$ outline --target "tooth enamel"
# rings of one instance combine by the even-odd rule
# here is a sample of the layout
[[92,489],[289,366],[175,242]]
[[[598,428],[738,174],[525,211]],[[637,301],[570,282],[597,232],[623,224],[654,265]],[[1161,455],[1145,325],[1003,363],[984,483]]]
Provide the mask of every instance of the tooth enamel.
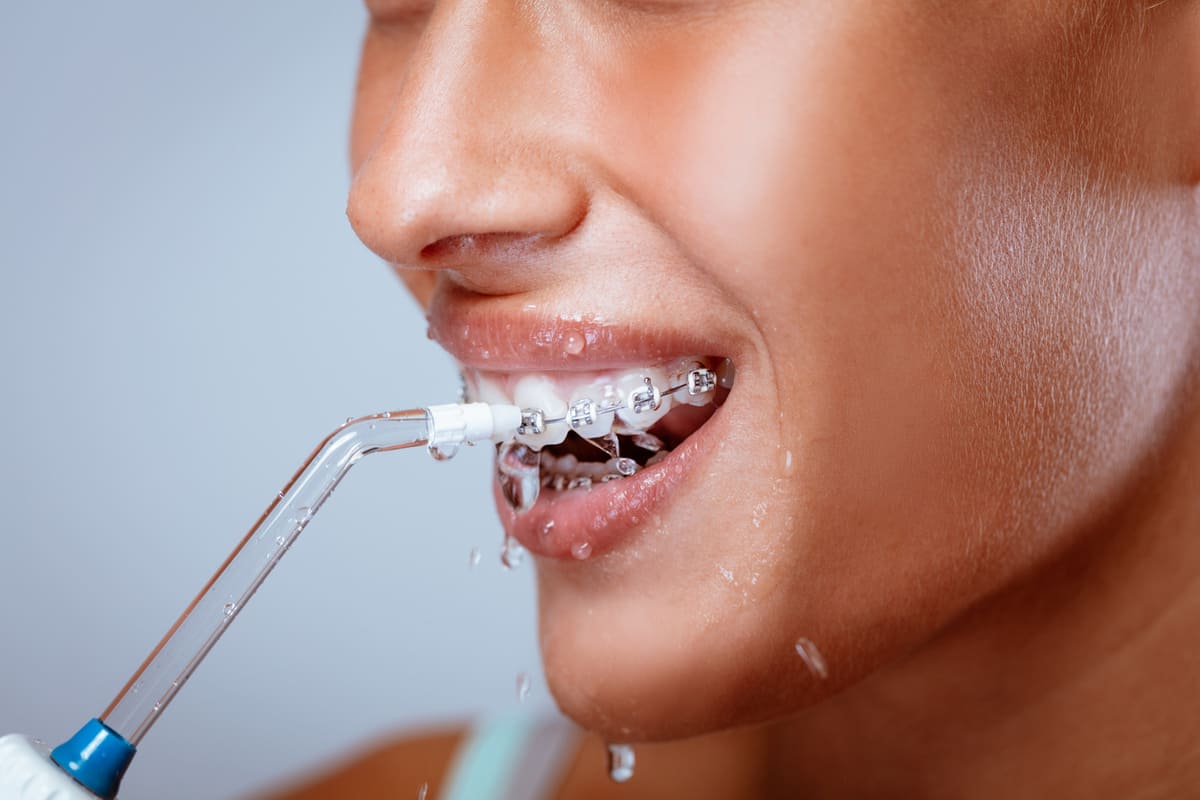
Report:
[[647,460],[646,466],[652,466],[663,460],[669,455],[669,451],[658,451]]
[[[552,380],[542,375],[529,375],[520,379],[514,388],[513,398],[516,405],[524,409],[541,410],[545,420],[561,418],[566,415],[567,405],[558,395]],[[563,442],[569,430],[566,420],[558,422],[546,422],[542,433],[518,433],[517,439],[531,448],[536,450]]]
[[[629,427],[639,430],[646,430],[668,413],[672,403],[671,395],[661,396],[657,408],[649,406],[638,409],[638,398],[645,395],[649,387],[667,387],[666,376],[661,370],[648,369],[627,373],[619,378],[616,383],[616,388],[625,405],[617,412],[617,416]],[[650,382],[648,387],[647,378]]]
[[[667,414],[676,403],[697,406],[720,402],[734,378],[733,364],[727,359],[690,356],[675,359],[660,366],[641,367],[624,372],[600,373],[534,373],[520,374],[467,370],[465,377],[470,400],[499,405],[516,405],[524,410],[523,431],[516,435],[517,440],[536,450],[562,443],[570,431],[598,445],[618,434],[629,436],[646,432]],[[601,448],[614,457],[621,454],[606,446]]]
[[[695,359],[684,359],[670,374],[670,387],[685,386],[689,383],[688,376],[693,370],[706,368],[703,363]],[[712,402],[714,393],[710,391],[691,395],[686,387],[673,394],[673,402],[696,406],[703,406]]]
[[579,425],[571,424],[576,433],[586,438],[599,438],[609,433],[613,423],[613,414],[602,410],[616,404],[619,400],[615,387],[605,384],[596,383],[576,390],[571,396],[569,407],[574,410],[581,410],[588,400],[593,407],[594,414],[592,422],[581,421]]
[[476,374],[473,387],[468,382],[468,387],[473,390],[473,400],[493,404],[507,404],[511,402],[500,383],[481,375]]
[[718,385],[726,389],[732,389],[735,379],[735,368],[731,359],[726,358],[722,360],[721,364],[715,369],[718,381]]
[[653,453],[657,453],[663,450],[665,446],[664,442],[656,436],[646,432],[640,432],[632,436],[633,444],[642,449]]

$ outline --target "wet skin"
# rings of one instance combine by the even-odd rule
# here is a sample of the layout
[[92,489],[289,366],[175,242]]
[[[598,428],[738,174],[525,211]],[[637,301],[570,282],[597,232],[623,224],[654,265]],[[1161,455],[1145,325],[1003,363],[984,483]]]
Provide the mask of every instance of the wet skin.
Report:
[[[1195,691],[1197,598],[1200,456],[1200,222],[1200,3],[1111,0],[715,2],[506,1],[413,3],[371,0],[351,146],[350,220],[364,243],[388,260],[431,316],[434,334],[463,361],[479,356],[453,334],[462,320],[556,334],[579,323],[616,342],[704,338],[710,353],[735,359],[738,384],[719,414],[722,438],[615,547],[583,564],[543,559],[537,564],[543,652],[549,685],[562,709],[585,726],[617,740],[665,739],[772,721],[755,732],[772,786],[841,795],[906,787],[927,794],[986,796],[1009,781],[1042,788],[1137,785],[1145,773],[1183,781],[1200,767],[1188,754],[1200,725],[1177,698]],[[793,647],[802,636],[821,649],[829,677],[816,677]],[[1159,720],[1132,737],[1131,719]]]

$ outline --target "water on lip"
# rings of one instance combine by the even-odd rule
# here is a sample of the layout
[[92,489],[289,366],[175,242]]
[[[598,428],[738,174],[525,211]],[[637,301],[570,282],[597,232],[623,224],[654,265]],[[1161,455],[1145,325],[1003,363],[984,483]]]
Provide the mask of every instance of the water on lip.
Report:
[[826,662],[823,656],[812,641],[804,637],[800,637],[795,644],[795,650],[812,674],[822,680],[828,678],[828,670]]

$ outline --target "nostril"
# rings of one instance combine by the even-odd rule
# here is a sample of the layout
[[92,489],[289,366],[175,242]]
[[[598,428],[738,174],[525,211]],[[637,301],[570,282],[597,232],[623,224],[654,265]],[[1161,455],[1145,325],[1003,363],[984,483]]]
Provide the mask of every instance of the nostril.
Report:
[[493,256],[508,254],[519,254],[527,249],[543,238],[540,234],[504,232],[498,233],[464,234],[443,237],[422,248],[419,255],[423,261],[431,262],[460,260],[465,257],[474,258],[485,252]]

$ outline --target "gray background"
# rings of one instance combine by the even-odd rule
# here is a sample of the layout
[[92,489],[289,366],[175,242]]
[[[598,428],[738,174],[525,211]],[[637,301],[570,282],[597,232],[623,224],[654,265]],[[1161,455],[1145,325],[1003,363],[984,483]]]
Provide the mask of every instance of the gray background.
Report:
[[[316,442],[346,416],[453,400],[457,385],[450,361],[425,340],[422,318],[386,268],[357,243],[343,215],[346,186],[345,139],[364,13],[359,3],[137,2],[99,4],[7,3],[0,6],[0,343],[5,454],[0,473],[0,733],[17,731],[57,742],[101,710]],[[488,493],[490,454],[480,448],[438,465],[418,451],[370,458],[354,471],[146,740],[126,780],[123,798],[217,798],[241,795],[339,757],[382,733],[517,709],[516,674],[533,673],[532,708],[550,707],[537,662],[531,569],[505,574],[497,563],[500,535]],[[467,553],[476,544],[485,558],[471,570]]]

